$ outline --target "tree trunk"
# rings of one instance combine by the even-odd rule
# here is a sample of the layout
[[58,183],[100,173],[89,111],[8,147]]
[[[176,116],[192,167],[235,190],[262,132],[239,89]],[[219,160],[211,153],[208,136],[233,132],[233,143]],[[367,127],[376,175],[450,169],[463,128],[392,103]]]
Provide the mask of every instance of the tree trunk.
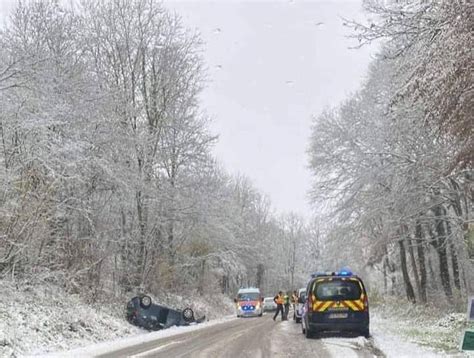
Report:
[[435,207],[434,211],[437,218],[435,221],[435,225],[437,237],[433,242],[437,251],[439,259],[440,276],[442,285],[446,296],[449,302],[453,301],[452,300],[452,291],[451,286],[448,259],[446,247],[446,233],[443,216],[445,215],[445,211],[443,207],[439,205],[440,206]]
[[406,258],[406,254],[404,245],[403,240],[399,240],[400,255],[400,259],[403,278],[404,280],[407,298],[408,300],[413,302],[415,304],[416,300],[412,284],[411,285],[410,279],[408,273]]
[[434,268],[433,267],[431,256],[428,251],[428,255],[427,257],[428,261],[428,265],[429,277],[430,277],[434,278],[429,281],[430,285],[430,287],[432,290],[437,292],[438,290],[438,282],[436,278],[437,277],[437,273],[436,273]]
[[451,262],[453,275],[453,279],[455,287],[459,290],[461,290],[460,276],[459,269],[457,254],[453,241],[452,234],[451,226],[449,222],[446,222],[446,226],[448,238],[450,252],[451,254]]
[[409,254],[414,276],[416,288],[417,288],[418,296],[421,297],[421,286],[420,279],[417,266],[416,263],[414,251],[413,246],[413,241],[411,240],[407,240]]
[[387,294],[388,292],[387,268],[386,261],[388,259],[384,258],[383,263],[383,270],[384,288],[384,293]]
[[423,303],[427,303],[427,295],[426,288],[427,278],[425,258],[424,248],[422,235],[422,229],[421,224],[417,222],[415,229],[415,236],[417,239],[417,254],[419,263],[420,273],[420,280],[419,295],[420,299]]
[[387,252],[386,261],[386,266],[388,270],[390,279],[391,280],[390,295],[394,296],[395,294],[396,280],[397,276],[395,275],[396,269],[395,263],[391,262]]
[[200,264],[199,282],[197,290],[199,295],[203,295],[205,291],[206,277],[206,261],[207,260],[203,259]]
[[437,251],[438,251],[440,271],[440,276],[443,288],[447,298],[450,300],[452,299],[452,291],[451,287],[449,270],[447,253],[445,245],[438,245]]
[[294,275],[296,259],[296,242],[294,238],[293,237],[292,247],[291,262],[289,266],[290,272],[290,285],[291,289],[294,289]]
[[128,246],[129,242],[127,236],[127,230],[126,228],[127,224],[126,215],[123,207],[120,214],[121,232],[122,239],[120,243],[120,269],[118,264],[117,267],[118,282],[119,288],[124,289],[125,292],[130,292],[133,288],[132,277],[130,277],[130,273],[128,269],[131,264],[130,249]]
[[229,280],[227,275],[223,275],[221,281],[221,293],[223,294],[227,294],[228,292]]
[[264,265],[260,263],[260,264],[257,265],[256,282],[256,287],[262,288],[264,272]]
[[137,261],[137,266],[136,268],[137,272],[137,276],[134,283],[135,285],[140,286],[143,280],[145,269],[147,256],[146,253],[146,221],[144,205],[143,201],[144,201],[143,195],[141,191],[137,191],[136,196],[136,203],[138,223],[139,227],[139,231]]
[[170,266],[174,266],[175,262],[174,242],[175,241],[174,234],[174,219],[171,219],[171,221],[168,225],[168,251],[168,261],[170,265]]

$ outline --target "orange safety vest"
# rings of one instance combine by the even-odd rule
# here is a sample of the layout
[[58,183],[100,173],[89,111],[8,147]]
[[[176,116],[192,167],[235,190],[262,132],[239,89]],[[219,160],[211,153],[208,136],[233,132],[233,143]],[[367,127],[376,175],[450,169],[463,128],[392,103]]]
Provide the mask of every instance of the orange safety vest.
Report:
[[276,298],[276,302],[277,304],[281,304],[282,306],[283,302],[283,297],[281,295],[277,295]]

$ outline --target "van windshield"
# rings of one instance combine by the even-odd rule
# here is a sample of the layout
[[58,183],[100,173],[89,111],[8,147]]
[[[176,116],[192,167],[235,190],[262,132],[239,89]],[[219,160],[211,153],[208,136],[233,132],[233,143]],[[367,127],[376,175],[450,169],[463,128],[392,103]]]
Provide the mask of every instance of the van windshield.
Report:
[[341,301],[344,300],[356,300],[360,298],[361,294],[361,287],[357,281],[350,281],[335,280],[329,281],[317,282],[314,287],[313,292],[318,300],[322,301],[335,300]]
[[253,293],[239,293],[237,299],[240,300],[258,300],[259,298],[259,293],[255,292],[251,292]]

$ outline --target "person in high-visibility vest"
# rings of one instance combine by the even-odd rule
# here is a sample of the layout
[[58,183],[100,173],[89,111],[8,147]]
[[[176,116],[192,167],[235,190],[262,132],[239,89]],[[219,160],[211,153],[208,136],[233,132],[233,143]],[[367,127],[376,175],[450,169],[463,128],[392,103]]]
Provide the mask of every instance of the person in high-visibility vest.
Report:
[[287,293],[283,296],[284,306],[284,312],[283,319],[286,320],[288,319],[289,308],[290,304],[290,299]]
[[277,295],[274,297],[274,301],[277,305],[277,309],[273,319],[275,321],[279,313],[280,311],[281,313],[282,321],[284,320],[284,316],[283,305],[284,301],[283,296],[283,292],[281,291],[279,291]]

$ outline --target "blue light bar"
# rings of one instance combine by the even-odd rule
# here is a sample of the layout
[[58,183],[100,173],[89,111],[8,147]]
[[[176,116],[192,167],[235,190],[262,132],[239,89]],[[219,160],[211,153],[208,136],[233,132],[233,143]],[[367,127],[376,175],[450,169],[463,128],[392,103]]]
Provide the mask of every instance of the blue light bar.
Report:
[[311,278],[321,277],[328,276],[338,276],[349,277],[354,275],[352,271],[348,268],[345,267],[340,270],[341,271],[331,272],[318,272],[311,274]]
[[350,269],[343,267],[345,268],[343,268],[336,274],[339,276],[352,276],[353,274]]

